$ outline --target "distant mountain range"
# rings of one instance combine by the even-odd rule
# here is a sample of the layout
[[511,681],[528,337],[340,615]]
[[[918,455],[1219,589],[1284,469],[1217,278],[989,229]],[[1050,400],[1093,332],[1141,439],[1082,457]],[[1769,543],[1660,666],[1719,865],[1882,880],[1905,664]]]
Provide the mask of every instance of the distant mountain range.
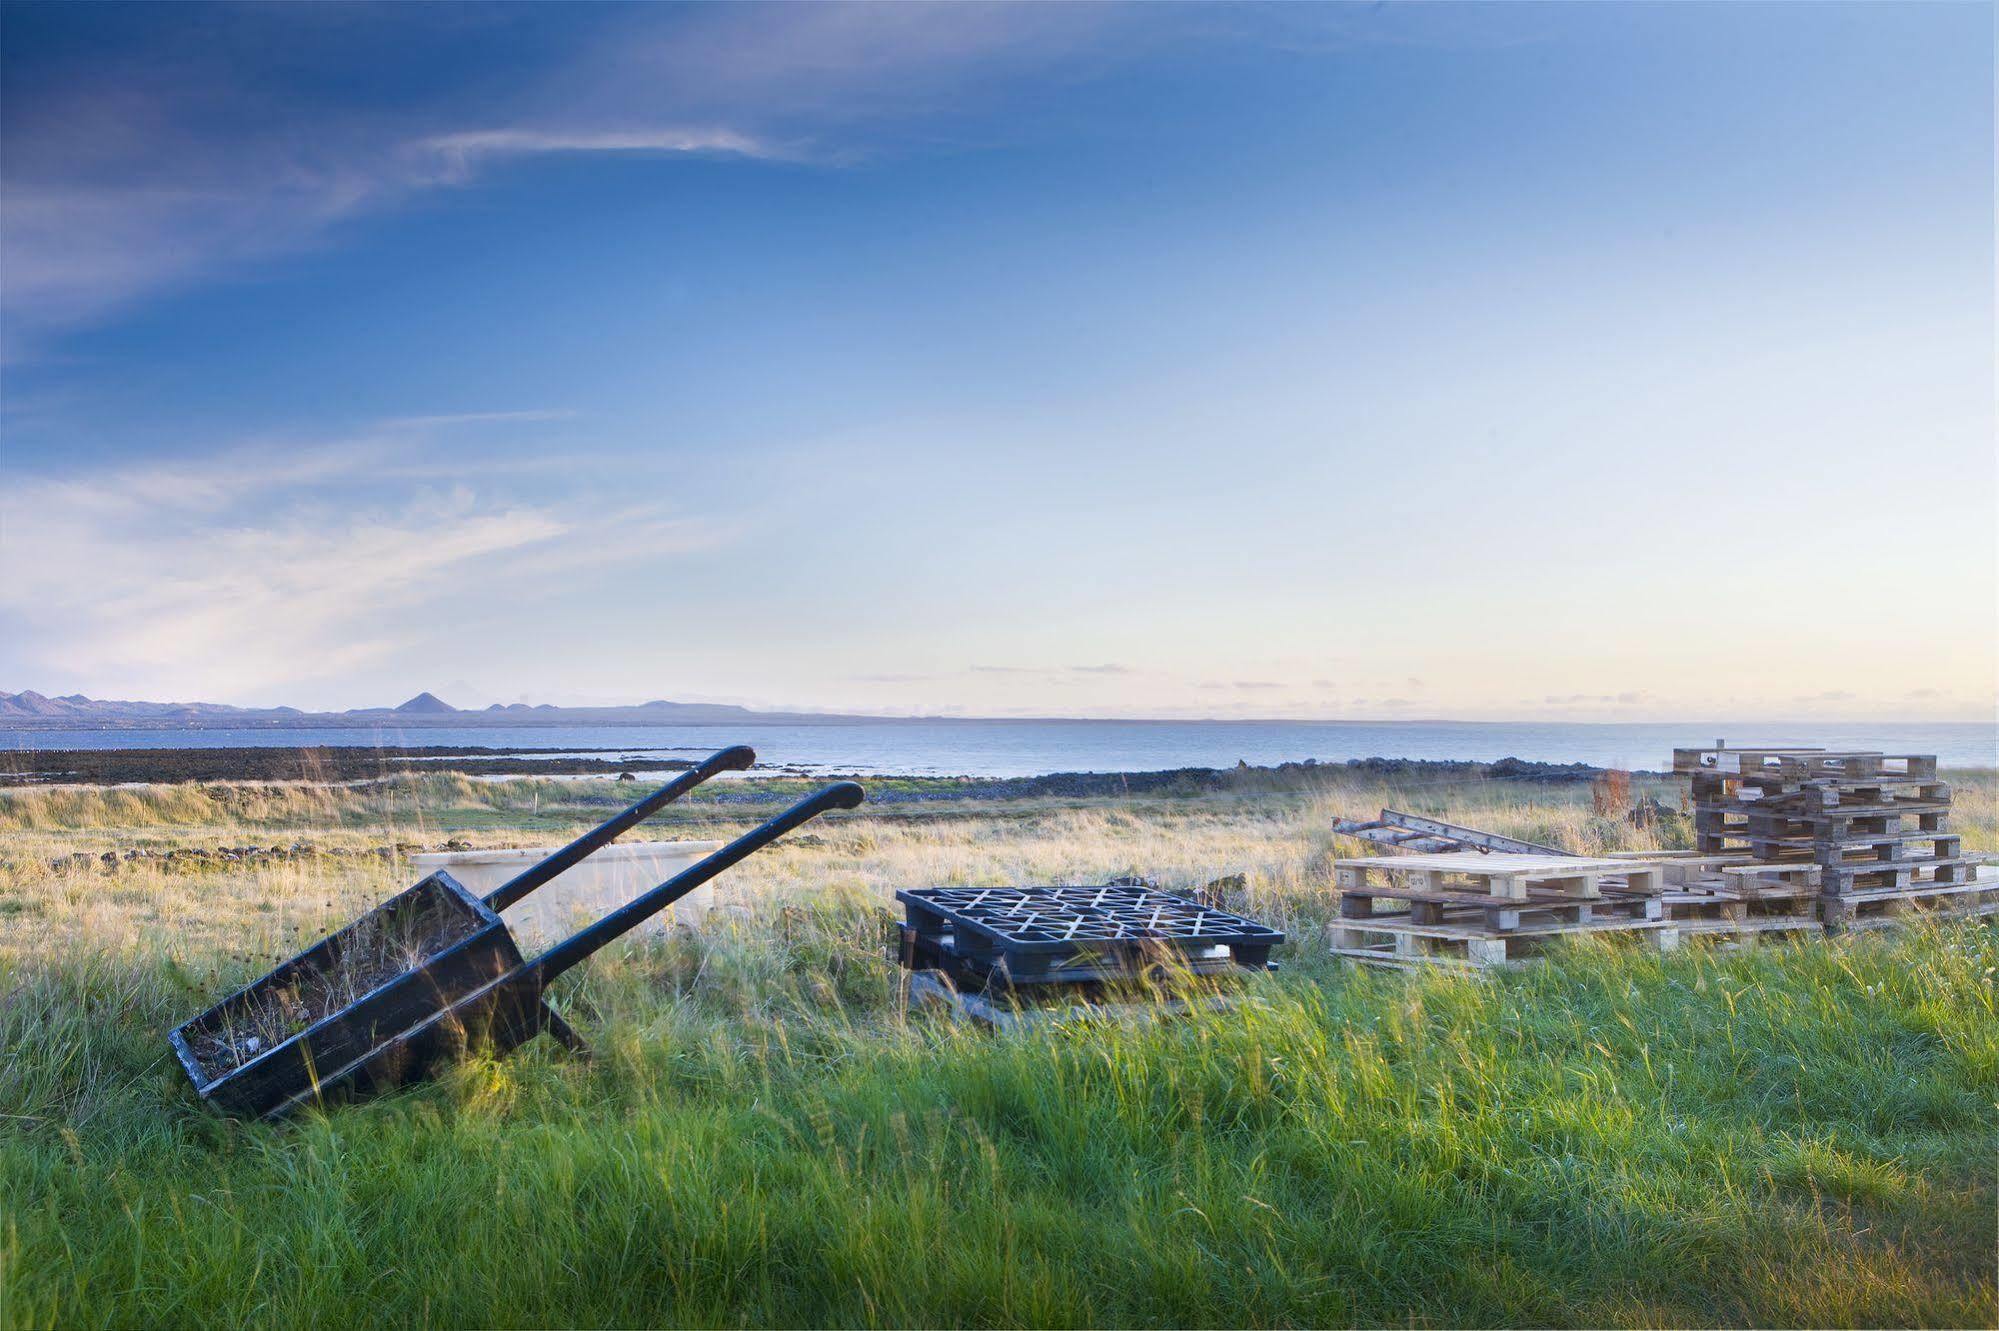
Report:
[[659,699],[634,706],[591,708],[560,707],[550,704],[495,704],[480,710],[459,710],[427,690],[394,707],[364,708],[332,713],[309,713],[293,707],[245,708],[213,703],[169,703],[92,699],[78,693],[51,697],[30,690],[17,693],[0,692],[0,728],[218,728],[279,727],[324,728],[393,724],[399,726],[450,726],[567,724],[698,724],[752,721],[798,724],[827,723],[863,719],[827,713],[761,712],[733,705],[677,703]]

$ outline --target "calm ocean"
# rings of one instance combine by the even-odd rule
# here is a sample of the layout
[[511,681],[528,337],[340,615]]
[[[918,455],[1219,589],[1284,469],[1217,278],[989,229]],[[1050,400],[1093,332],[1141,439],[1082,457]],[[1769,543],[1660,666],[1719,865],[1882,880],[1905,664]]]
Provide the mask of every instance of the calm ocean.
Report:
[[1376,757],[1473,760],[1520,759],[1645,769],[1666,768],[1673,748],[1727,739],[1729,743],[1936,753],[1947,766],[1999,767],[1999,726],[1975,723],[1865,724],[1334,722],[965,721],[868,721],[819,725],[451,727],[181,729],[177,730],[0,730],[0,748],[69,749],[340,745],[381,747],[482,746],[497,749],[607,750],[636,757],[678,758],[735,743],[751,743],[765,764],[794,766],[813,771],[892,775],[1022,776],[1067,771],[1134,771]]

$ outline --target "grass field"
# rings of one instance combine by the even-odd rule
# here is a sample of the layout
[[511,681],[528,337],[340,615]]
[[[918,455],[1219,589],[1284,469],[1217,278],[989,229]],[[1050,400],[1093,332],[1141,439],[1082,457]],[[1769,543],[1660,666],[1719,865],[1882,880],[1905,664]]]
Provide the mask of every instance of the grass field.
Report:
[[[1590,812],[1587,789],[1485,782],[1398,788],[1337,781],[1200,798],[883,805],[821,822],[731,874],[705,931],[609,951],[563,983],[556,998],[599,1051],[585,1063],[540,1042],[510,1061],[465,1064],[439,1085],[275,1128],[222,1121],[199,1108],[166,1050],[164,1031],[413,877],[400,859],[316,854],[281,861],[64,863],[71,854],[300,842],[349,852],[402,843],[544,844],[597,821],[631,794],[608,783],[478,782],[438,775],[354,788],[244,786],[12,791],[0,801],[0,1325],[355,1325],[1546,1324],[1993,1325],[1999,1204],[1999,934],[1970,923],[1737,951],[1691,946],[1668,956],[1597,942],[1491,980],[1358,972],[1323,957],[1335,812],[1368,813],[1384,802],[1591,851],[1684,836],[1679,823],[1646,834]],[[902,1010],[877,920],[895,886],[1097,879],[1128,871],[1182,887],[1241,872],[1247,908],[1290,931],[1281,974],[1256,980],[1239,1008],[1169,1022],[982,1035]],[[711,837],[748,827],[764,809],[703,799],[670,810],[649,835]],[[1995,850],[1993,773],[1953,773],[1968,849]]]

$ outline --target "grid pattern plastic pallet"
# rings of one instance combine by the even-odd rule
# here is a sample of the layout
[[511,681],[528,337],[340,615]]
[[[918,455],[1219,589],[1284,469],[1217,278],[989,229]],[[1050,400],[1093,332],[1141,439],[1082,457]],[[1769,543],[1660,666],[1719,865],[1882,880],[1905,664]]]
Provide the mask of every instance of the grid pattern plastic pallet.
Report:
[[1270,968],[1270,951],[1285,940],[1283,933],[1254,920],[1149,886],[1112,884],[1096,886],[908,889],[896,894],[905,907],[903,945],[906,956],[922,954],[956,976],[990,984],[1084,983],[1164,976],[1177,972],[1202,974]]

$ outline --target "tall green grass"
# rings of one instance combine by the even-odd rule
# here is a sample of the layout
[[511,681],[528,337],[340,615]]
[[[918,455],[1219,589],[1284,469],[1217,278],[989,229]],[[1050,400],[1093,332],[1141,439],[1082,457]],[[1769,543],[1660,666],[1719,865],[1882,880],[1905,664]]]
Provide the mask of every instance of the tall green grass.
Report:
[[726,937],[641,947],[593,966],[564,999],[594,1033],[597,1058],[578,1062],[547,1047],[458,1069],[443,1084],[277,1128],[220,1121],[195,1108],[159,1036],[200,1000],[169,964],[84,958],[10,971],[0,1015],[1,1320],[10,1326],[231,1325],[1518,1324],[1990,1325],[1994,1317],[1994,1087],[1999,1085],[1994,934],[1974,924],[1728,954],[1699,949],[1668,957],[1604,945],[1492,980],[1350,972],[1302,956],[1292,974],[1256,982],[1237,1010],[1139,1026],[1092,1022],[999,1037],[904,1013],[847,911],[831,909]]
[[[1999,940],[1976,922],[1726,952],[1697,944],[1666,956],[1591,938],[1552,962],[1484,979],[1355,971],[1324,955],[1330,859],[1351,849],[1325,820],[1385,802],[1582,849],[1639,843],[1648,834],[1593,814],[1582,791],[1360,787],[1279,797],[887,808],[825,821],[742,866],[707,929],[605,953],[565,981],[557,999],[598,1051],[584,1062],[540,1042],[510,1060],[468,1063],[436,1085],[280,1127],[226,1122],[198,1108],[162,1035],[281,955],[406,883],[407,867],[375,858],[49,870],[48,858],[108,847],[301,837],[359,847],[419,830],[517,844],[598,819],[604,786],[413,778],[360,790],[135,791],[59,807],[51,790],[22,793],[0,861],[0,1327],[300,1325],[1521,1324],[1993,1325],[1999,1200]],[[980,1035],[903,1007],[877,931],[895,885],[1053,880],[1128,871],[1183,885],[1241,871],[1244,904],[1290,931],[1281,974],[1255,979],[1237,1009],[1162,1022]],[[711,804],[674,811],[668,836],[731,831],[759,811]],[[1959,785],[1968,847],[1992,847],[1991,774]]]

